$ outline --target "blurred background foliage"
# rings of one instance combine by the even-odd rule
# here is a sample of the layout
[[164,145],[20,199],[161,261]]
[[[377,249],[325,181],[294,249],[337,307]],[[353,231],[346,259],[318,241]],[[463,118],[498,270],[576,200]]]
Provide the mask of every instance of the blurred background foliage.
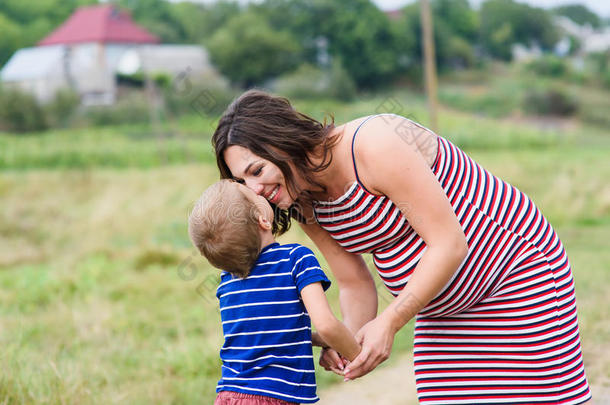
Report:
[[[391,14],[382,12],[369,0],[338,2],[331,0],[267,0],[246,4],[222,0],[211,4],[157,0],[113,0],[116,4],[130,11],[136,21],[168,43],[200,44],[207,49],[214,65],[229,81],[229,87],[209,82],[196,84],[203,90],[209,89],[220,102],[229,100],[243,88],[258,86],[292,97],[319,97],[349,100],[361,93],[381,93],[397,86],[405,86],[415,91],[422,90],[422,65],[420,4],[416,1]],[[576,4],[547,9],[537,8],[511,0],[486,0],[475,10],[467,0],[432,0],[437,63],[441,79],[451,77],[454,72],[473,70],[481,77],[488,77],[498,63],[511,63],[514,45],[539,48],[543,55],[528,63],[513,63],[508,73],[542,78],[534,90],[525,85],[512,88],[490,77],[495,84],[486,91],[468,92],[465,85],[444,87],[441,91],[441,100],[451,106],[478,109],[480,113],[503,117],[514,113],[541,115],[577,116],[589,122],[605,125],[609,119],[599,112],[610,107],[609,101],[590,110],[586,92],[577,95],[571,86],[577,85],[610,90],[610,51],[580,56],[576,69],[571,61],[552,52],[563,34],[553,19],[557,16],[567,17],[576,23],[601,28],[608,22],[584,6]],[[81,127],[127,122],[145,122],[150,119],[142,78],[121,78],[130,95],[117,105],[109,107],[81,108],[74,95],[63,92],[43,106],[26,94],[0,89],[0,130],[19,133],[50,128]],[[67,18],[78,6],[95,3],[95,0],[48,0],[26,3],[16,0],[0,1],[0,66],[18,49],[33,45]],[[160,86],[162,92],[164,119],[188,112],[188,103],[181,103],[172,87],[176,78],[166,77]],[[581,44],[571,36],[570,55],[577,53]],[[522,71],[513,65],[522,65]]]

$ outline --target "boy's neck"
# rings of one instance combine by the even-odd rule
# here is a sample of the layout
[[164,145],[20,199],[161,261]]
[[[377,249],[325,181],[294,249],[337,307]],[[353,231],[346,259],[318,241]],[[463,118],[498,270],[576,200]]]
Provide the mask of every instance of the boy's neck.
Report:
[[261,251],[266,247],[274,243],[276,243],[276,241],[272,233],[270,232],[262,232],[261,235]]

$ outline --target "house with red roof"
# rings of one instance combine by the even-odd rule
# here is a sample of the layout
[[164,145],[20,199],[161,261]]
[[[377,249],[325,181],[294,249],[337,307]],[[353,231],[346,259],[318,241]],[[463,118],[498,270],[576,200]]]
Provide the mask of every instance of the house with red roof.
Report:
[[128,12],[120,10],[109,4],[79,8],[59,27],[37,44],[41,46],[50,45],[61,45],[90,43],[113,44],[151,44],[160,42],[157,37],[133,22]]
[[51,100],[59,89],[70,88],[81,96],[82,103],[86,105],[112,104],[117,98],[117,75],[121,73],[128,74],[140,72],[155,73],[163,72],[172,75],[177,75],[186,72],[192,75],[204,75],[219,78],[211,65],[207,52],[201,46],[189,45],[172,45],[160,44],[159,38],[134,22],[129,12],[122,10],[110,4],[79,7],[65,22],[38,43],[36,47],[21,49],[15,53],[0,72],[0,78],[5,85],[18,87],[34,94],[39,101],[45,102]]

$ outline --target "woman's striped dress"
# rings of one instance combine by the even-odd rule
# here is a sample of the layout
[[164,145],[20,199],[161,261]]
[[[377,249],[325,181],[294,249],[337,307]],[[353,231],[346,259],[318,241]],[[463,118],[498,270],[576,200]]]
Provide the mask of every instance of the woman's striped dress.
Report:
[[[449,141],[438,136],[438,151],[432,170],[448,197],[467,238],[469,253],[448,284],[417,316],[415,329],[414,358],[417,391],[420,402],[427,404],[580,404],[591,398],[584,370],[579,338],[573,280],[567,255],[556,233],[531,200],[516,188],[490,174]],[[357,180],[344,196],[331,202],[317,202],[314,210],[319,224],[350,253],[372,253],[379,275],[392,294],[397,295],[405,285],[426,248],[425,242],[414,232],[396,206],[387,197],[370,194]]]

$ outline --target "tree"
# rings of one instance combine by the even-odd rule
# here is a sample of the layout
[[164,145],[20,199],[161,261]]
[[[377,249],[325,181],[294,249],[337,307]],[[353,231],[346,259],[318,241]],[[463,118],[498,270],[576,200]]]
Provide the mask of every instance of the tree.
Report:
[[512,44],[519,43],[527,46],[538,45],[543,49],[550,50],[559,39],[559,35],[552,21],[550,13],[544,9],[533,7],[510,0],[487,0],[481,5],[480,18],[481,22],[480,37],[483,48],[492,56],[506,60],[512,60]]
[[265,0],[259,4],[253,3],[249,6],[249,10],[256,13],[266,20],[275,31],[289,31],[302,47],[302,54],[303,62],[315,65],[319,63],[318,57],[321,51],[321,43],[325,37],[325,27],[335,7],[331,2],[315,0]]
[[601,27],[602,21],[599,16],[585,6],[580,4],[571,4],[569,5],[565,5],[553,8],[552,12],[558,15],[567,17],[576,23],[582,25],[588,24],[595,28]]
[[21,42],[21,30],[18,24],[17,24],[0,13],[0,32],[3,32],[0,36],[0,66],[3,65],[20,46]]
[[469,42],[474,42],[477,38],[479,26],[478,15],[470,6],[468,0],[433,0],[432,4],[435,21],[446,27],[450,30],[452,35],[460,37]]
[[114,3],[131,12],[134,20],[158,36],[165,43],[186,43],[191,44],[204,43],[222,26],[231,18],[242,11],[238,3],[234,1],[227,1],[223,0],[209,4],[204,4],[188,1],[179,2],[175,3],[167,0],[110,0]]
[[185,36],[182,26],[172,11],[174,5],[164,0],[113,0],[112,2],[119,6],[130,11],[135,21],[140,24],[159,37],[162,42],[171,43],[182,43]]
[[96,3],[96,0],[48,0],[32,2],[24,2],[20,0],[1,0],[0,5],[0,66],[4,64],[14,52],[23,47],[33,46],[65,20],[78,6]]
[[173,13],[183,28],[185,42],[194,44],[201,43],[206,44],[217,30],[233,17],[241,12],[239,4],[235,2],[220,1],[210,4],[203,4],[187,2],[173,3]]
[[[479,28],[479,22],[476,12],[472,10],[467,0],[432,0],[431,5],[434,21],[434,36],[436,48],[436,57],[437,65],[440,71],[450,68],[470,66],[474,64],[475,56],[472,44],[476,41]],[[417,66],[422,65],[422,36],[420,3],[416,2],[403,8],[402,17],[398,20],[398,24],[401,38],[411,38],[412,43],[411,56],[411,64]]]
[[225,26],[219,29],[208,42],[208,47],[212,60],[231,81],[239,85],[248,87],[254,85],[261,84],[268,79],[293,69],[298,65],[301,48],[296,40],[289,32],[281,31],[276,31],[259,15],[251,11],[247,11],[235,16],[227,22]]
[[359,87],[372,88],[388,82],[399,72],[398,53],[398,38],[386,15],[382,12],[369,0],[347,0],[340,2],[333,0],[266,0],[261,4],[250,7],[264,17],[274,28],[291,32],[303,48],[302,59],[312,64],[327,64],[331,62],[323,57],[326,53],[332,59],[339,59],[347,71]]
[[329,41],[329,50],[332,56],[340,58],[346,69],[361,88],[373,88],[388,83],[398,73],[397,39],[390,26],[387,16],[368,0],[353,0],[348,3],[341,3],[341,9],[336,10],[334,17],[330,22],[328,29],[325,33]]

